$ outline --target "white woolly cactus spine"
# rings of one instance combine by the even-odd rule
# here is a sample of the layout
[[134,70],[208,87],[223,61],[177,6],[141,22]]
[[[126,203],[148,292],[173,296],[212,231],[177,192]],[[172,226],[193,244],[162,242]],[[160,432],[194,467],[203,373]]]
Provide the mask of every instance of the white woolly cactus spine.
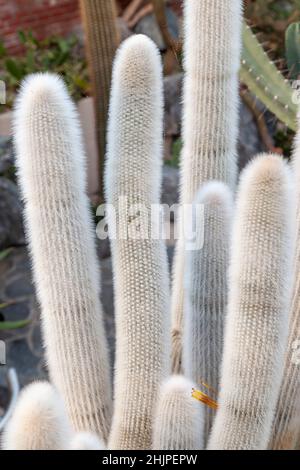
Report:
[[6,427],[2,442],[2,448],[5,450],[67,450],[72,434],[71,429],[64,406],[56,390],[48,382],[37,382],[28,386],[22,391],[13,414]]
[[294,261],[294,273],[292,293],[292,300],[290,312],[290,326],[287,350],[285,358],[284,375],[277,406],[276,414],[273,426],[270,448],[276,450],[292,450],[297,448],[297,444],[300,439],[300,338],[300,114],[298,120],[299,129],[295,139],[295,145],[293,155],[293,168],[295,176],[296,188],[295,198],[297,202],[296,215],[296,249]]
[[[208,180],[220,180],[234,187],[236,176],[236,165],[238,125],[238,105],[239,101],[238,84],[238,73],[240,64],[242,0],[185,0],[185,19],[184,62],[185,76],[184,85],[183,136],[183,146],[181,170],[181,204],[191,204],[202,183]],[[173,343],[172,362],[173,372],[181,372],[182,362],[183,297],[183,290],[185,255],[184,243],[179,240],[176,251],[173,285],[172,312],[172,339]]]
[[96,435],[86,432],[82,433],[79,433],[75,435],[71,442],[71,449],[69,450],[82,450],[89,451],[94,450],[92,451],[101,450],[105,450],[105,446],[104,446],[103,442],[100,441]]
[[107,439],[111,416],[111,389],[109,375],[108,356],[102,318],[102,309],[99,299],[100,282],[94,240],[93,227],[89,210],[89,202],[85,192],[85,164],[77,113],[61,79],[51,74],[36,74],[26,79],[19,95],[15,111],[15,138],[19,179],[25,203],[25,217],[33,265],[36,288],[42,311],[42,322],[47,360],[51,379],[63,398],[71,421],[76,431],[88,430],[99,434],[103,439]]
[[[233,217],[233,199],[230,190],[224,183],[212,181],[205,184],[195,197],[194,204],[203,205],[204,211],[203,219],[204,229],[203,247],[196,251],[192,250],[186,253],[185,289],[184,293],[185,299],[184,308],[185,314],[183,350],[183,363],[185,374],[199,386],[203,382],[209,385],[211,389],[207,394],[213,394],[217,392],[219,384],[219,366],[221,362],[223,349],[223,334],[227,302],[227,274],[229,259],[229,243],[231,232],[231,225]],[[215,413],[211,408],[205,406],[205,440],[207,439]]]
[[[160,57],[158,51],[150,39],[141,35],[136,35],[124,42],[117,54],[114,66],[109,120],[108,149],[106,172],[106,189],[107,203],[114,206],[114,214],[111,208],[108,213],[108,223],[112,244],[113,266],[115,286],[116,337],[115,395],[114,412],[109,448],[114,449],[151,449],[153,412],[157,397],[159,385],[169,372],[168,361],[169,352],[168,341],[168,309],[169,299],[168,270],[165,246],[161,240],[149,237],[145,239],[143,230],[148,223],[149,230],[157,228],[155,223],[150,221],[151,204],[159,204],[162,156],[162,74]],[[114,215],[116,216],[118,232],[114,233]]]
[[292,197],[292,179],[287,166],[280,157],[272,155],[261,155],[250,164],[242,176],[238,197],[236,218],[234,224],[231,251],[231,262],[229,276],[229,301],[219,399],[219,407],[213,426],[209,442],[209,449],[265,449],[268,444],[283,372],[283,362],[288,326],[288,312],[290,300],[291,268],[293,253],[293,225],[294,215]]
[[192,397],[193,383],[182,376],[177,375],[170,378],[162,385],[155,415],[155,421],[153,435],[153,449],[158,450],[199,450],[203,449],[203,436],[204,418],[203,411],[204,405],[201,404]]

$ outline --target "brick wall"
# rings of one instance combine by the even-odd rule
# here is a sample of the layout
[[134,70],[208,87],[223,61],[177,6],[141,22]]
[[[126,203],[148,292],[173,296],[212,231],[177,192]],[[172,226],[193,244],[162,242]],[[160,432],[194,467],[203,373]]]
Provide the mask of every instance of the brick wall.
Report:
[[[25,31],[32,30],[35,35],[39,38],[43,38],[52,34],[65,35],[73,31],[77,31],[81,26],[78,0],[0,0],[0,39],[4,40],[5,45],[11,54],[16,54],[22,52],[22,47],[18,40],[18,31],[22,30]],[[169,0],[175,10],[179,12],[182,4],[182,0]],[[119,0],[120,5],[125,6],[131,0]]]
[[0,37],[4,42],[10,53],[13,54],[21,52],[22,48],[19,44],[17,33],[20,30],[32,30],[38,38],[46,37],[52,34],[64,35],[70,32],[75,31],[80,27],[80,20],[78,0],[0,0]]

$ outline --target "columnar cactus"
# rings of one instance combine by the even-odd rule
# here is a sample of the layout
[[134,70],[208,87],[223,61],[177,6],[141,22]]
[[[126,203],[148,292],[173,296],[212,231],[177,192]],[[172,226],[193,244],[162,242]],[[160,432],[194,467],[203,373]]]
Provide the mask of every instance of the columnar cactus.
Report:
[[192,397],[193,383],[181,376],[172,376],[162,385],[156,411],[153,438],[153,448],[156,450],[198,450],[203,449],[203,434],[204,418],[202,405]]
[[[152,238],[152,231],[157,228],[151,218],[151,205],[159,204],[162,157],[162,78],[161,61],[158,51],[150,39],[140,34],[129,39],[120,48],[114,65],[110,110],[106,175],[106,198],[109,205],[108,222],[112,244],[113,267],[115,286],[116,331],[115,406],[109,446],[113,449],[151,449],[153,412],[160,383],[168,374],[168,338],[169,332],[168,321],[169,287],[166,251],[161,239]],[[115,221],[117,221],[117,233],[114,233]]]
[[296,192],[297,209],[296,224],[296,251],[294,263],[294,273],[292,299],[290,314],[290,327],[288,343],[285,360],[284,375],[272,432],[272,438],[270,442],[271,449],[280,450],[287,449],[292,450],[297,447],[297,442],[300,437],[299,416],[300,418],[300,299],[300,284],[299,280],[300,264],[300,128],[296,137],[293,158],[293,168],[297,185]]
[[[199,387],[204,382],[209,385],[210,389],[209,393],[217,394],[219,383],[219,366],[221,362],[223,345],[223,333],[227,303],[227,272],[229,259],[229,243],[233,211],[233,199],[230,191],[224,183],[218,182],[207,182],[195,197],[194,204],[203,206],[204,212],[203,216],[204,232],[203,246],[198,251],[193,250],[186,252],[185,288],[184,292],[185,298],[184,309],[185,315],[183,351],[183,363],[185,372]],[[215,412],[210,407],[205,407],[205,439],[207,439]]]
[[[190,204],[202,183],[208,180],[220,180],[234,187],[236,176],[236,148],[238,128],[238,74],[240,62],[241,28],[241,0],[185,0],[185,19],[184,64],[185,74],[184,87],[183,146],[181,170],[181,204]],[[182,368],[183,304],[183,283],[185,266],[185,249],[183,240],[178,240],[173,283],[172,314],[172,336],[173,344],[172,361],[173,373],[180,372]]]
[[8,450],[64,450],[68,448],[72,433],[63,403],[59,395],[53,387],[48,382],[37,382],[28,386],[22,391],[13,416],[9,422],[4,434],[2,445],[3,449]]
[[[111,405],[108,361],[99,298],[99,276],[84,184],[83,153],[76,114],[60,79],[47,74],[29,78],[23,87],[16,108],[15,125],[18,171],[25,204],[25,213],[36,284],[42,309],[42,320],[50,376],[66,406],[70,424],[51,385],[35,385],[24,392],[6,431],[5,448],[49,448],[98,449],[108,443],[109,449],[201,449],[210,428],[212,416],[191,396],[193,384],[183,377],[172,377],[160,388],[169,371],[169,282],[165,247],[159,238],[160,220],[151,218],[153,205],[159,203],[161,172],[162,129],[162,86],[160,57],[153,43],[144,36],[134,36],[122,45],[115,62],[110,113],[106,178],[109,229],[112,246],[117,331],[114,417],[110,428]],[[281,158],[273,155],[259,156],[245,171],[241,179],[231,241],[228,283],[229,291],[220,382],[218,376],[226,293],[226,264],[231,213],[231,190],[234,186],[237,122],[237,77],[240,37],[241,0],[186,0],[184,147],[182,169],[182,203],[204,203],[204,245],[201,251],[188,253],[181,236],[177,248],[173,289],[173,369],[181,370],[183,340],[186,373],[198,382],[220,390],[217,404],[200,393],[193,394],[218,408],[208,442],[208,449],[256,449],[293,447],[300,436],[294,424],[299,416],[299,374],[291,354],[299,335],[298,289],[299,247],[296,253],[290,336],[284,367],[284,356],[288,333],[294,234],[300,229],[293,225],[296,212],[293,202],[292,174]],[[298,141],[295,154],[295,173],[299,178]],[[95,433],[104,440],[104,445],[94,437],[81,432]]]
[[25,215],[27,231],[33,265],[35,282],[42,313],[42,322],[48,367],[52,381],[64,399],[69,416],[75,430],[97,432],[103,439],[107,439],[111,416],[111,391],[107,350],[102,317],[102,309],[99,299],[100,281],[96,258],[93,230],[89,209],[89,202],[85,192],[85,162],[76,110],[69,97],[63,83],[58,77],[48,74],[37,74],[26,79],[19,96],[15,111],[15,139],[19,180],[25,204]]
[[219,405],[209,442],[209,449],[265,449],[268,443],[283,371],[283,360],[288,328],[288,314],[290,295],[294,211],[292,200],[292,182],[290,173],[284,162],[278,157],[271,155],[263,155],[254,160],[245,171],[241,180],[231,246],[230,285],[228,313],[224,343],[224,353],[220,386]]
[[99,161],[99,180],[101,193],[103,191],[102,184],[105,150],[106,132],[111,79],[113,60],[119,41],[116,20],[116,9],[115,0],[80,0],[81,13],[86,37],[86,48],[89,68],[92,85],[92,91],[94,99],[94,104],[96,123],[96,134],[98,143]]

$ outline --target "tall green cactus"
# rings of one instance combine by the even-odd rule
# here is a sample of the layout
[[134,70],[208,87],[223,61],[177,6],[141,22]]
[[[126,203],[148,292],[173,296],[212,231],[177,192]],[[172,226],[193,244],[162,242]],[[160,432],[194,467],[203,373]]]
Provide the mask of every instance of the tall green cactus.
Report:
[[113,59],[119,41],[116,23],[116,9],[115,0],[80,0],[81,11],[86,38],[86,48],[92,86],[92,91],[94,99],[94,104],[96,124],[96,134],[98,146],[98,156],[100,195],[101,201],[103,197],[103,177],[107,120]]

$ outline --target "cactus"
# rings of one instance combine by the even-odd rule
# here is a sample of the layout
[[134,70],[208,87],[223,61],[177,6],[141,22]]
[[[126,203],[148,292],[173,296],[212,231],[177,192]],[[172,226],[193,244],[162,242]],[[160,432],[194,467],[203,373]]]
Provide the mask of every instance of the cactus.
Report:
[[246,84],[252,93],[273,113],[292,130],[296,130],[296,123],[297,105],[294,101],[293,96],[294,91],[289,84],[287,79],[285,79],[272,61],[268,58],[267,54],[257,40],[250,27],[244,24],[243,29],[243,42],[242,63],[240,71],[240,77],[242,82]]
[[[148,236],[160,228],[158,220],[150,219],[151,205],[159,202],[161,171],[162,129],[162,80],[159,54],[151,41],[143,36],[134,36],[122,45],[115,62],[109,122],[106,185],[109,229],[112,247],[117,329],[114,414],[110,428],[111,403],[108,363],[98,292],[100,283],[83,180],[83,156],[76,114],[59,79],[47,74],[29,78],[23,87],[16,109],[15,126],[19,178],[25,202],[26,222],[33,262],[35,280],[42,309],[42,321],[51,378],[65,404],[70,420],[60,410],[62,422],[57,419],[58,401],[51,393],[42,394],[42,401],[21,399],[7,428],[5,446],[9,448],[61,448],[86,449],[104,447],[96,438],[81,432],[95,433],[113,449],[202,449],[213,417],[203,408],[205,401],[217,410],[208,445],[209,449],[258,449],[288,445],[284,433],[294,431],[293,442],[300,439],[294,426],[298,413],[299,378],[295,367],[283,363],[288,331],[288,313],[290,305],[295,211],[291,196],[293,192],[291,173],[281,158],[272,155],[259,157],[244,171],[238,194],[229,266],[229,301],[225,327],[225,339],[219,388],[218,374],[224,305],[226,301],[226,260],[231,211],[230,192],[235,186],[239,48],[241,1],[186,0],[186,32],[184,138],[181,203],[206,202],[204,252],[188,253],[181,237],[177,247],[173,299],[173,369],[181,369],[182,345],[184,341],[184,366],[188,374],[219,389],[218,403],[198,391],[193,393],[203,404],[191,397],[192,383],[182,377],[173,377],[161,388],[162,381],[169,375],[168,276],[166,253],[162,241]],[[298,277],[295,281],[287,362],[298,331]],[[218,316],[215,329],[210,333],[215,311]],[[197,331],[202,329],[201,322],[206,324],[197,345]],[[32,435],[23,431],[33,422]],[[46,440],[42,430],[52,428]],[[205,293],[201,279],[209,284]],[[296,276],[298,272],[298,249],[296,259]],[[300,170],[295,162],[296,176]]]
[[71,442],[71,450],[87,450],[85,451],[92,450],[105,450],[105,446],[104,446],[103,442],[100,441],[97,436],[90,433],[84,432],[86,433],[79,433],[75,435]]
[[287,449],[292,450],[297,447],[297,440],[300,436],[299,422],[300,408],[300,372],[299,368],[300,334],[300,306],[299,302],[300,288],[299,278],[300,262],[300,172],[300,116],[298,117],[299,127],[295,142],[295,147],[293,155],[293,168],[297,184],[296,193],[297,206],[296,227],[296,250],[294,264],[294,276],[293,283],[292,300],[290,312],[290,326],[288,344],[285,359],[284,376],[277,405],[275,418],[272,431],[272,437],[270,443],[270,448],[277,450]]
[[300,48],[299,44],[300,34],[300,22],[290,24],[286,31],[285,38],[286,54],[287,62],[290,74],[292,79],[297,79],[300,74]]
[[[234,188],[236,176],[236,148],[238,128],[238,72],[240,60],[241,11],[242,2],[234,0],[222,0],[214,2],[210,0],[191,0],[185,2],[185,28],[184,63],[185,73],[184,94],[183,145],[181,173],[181,204],[190,204],[202,183],[210,179],[224,181]],[[172,308],[172,339],[173,343],[172,360],[173,373],[180,373],[182,368],[183,303],[183,285],[185,258],[184,242],[179,239],[177,244],[174,270]],[[215,30],[221,33],[216,35]]]
[[208,445],[208,449],[242,450],[265,449],[268,443],[283,371],[283,360],[288,328],[287,315],[290,297],[293,227],[294,214],[292,200],[292,182],[290,172],[281,158],[271,155],[262,155],[253,161],[246,169],[241,179],[231,245],[230,285],[228,313],[224,343],[224,352],[220,385],[219,406]]
[[160,392],[159,399],[155,415],[155,420],[153,438],[153,448],[156,450],[198,450],[203,449],[203,429],[204,423],[203,408],[197,401],[192,398],[193,383],[181,376],[171,376],[162,386]]
[[21,393],[14,413],[6,428],[2,443],[3,450],[67,450],[72,434],[71,428],[69,424],[64,405],[55,389],[48,382],[36,382],[26,387]]
[[[168,270],[166,252],[161,240],[154,240],[150,236],[155,226],[150,226],[151,204],[159,204],[162,156],[162,73],[159,53],[151,40],[144,36],[138,35],[127,40],[120,48],[114,66],[108,137],[108,149],[106,173],[106,197],[108,204],[112,205],[114,210],[108,209],[108,223],[112,244],[113,266],[115,285],[116,325],[115,406],[109,445],[111,449],[151,449],[153,409],[156,402],[159,384],[169,371],[168,362]],[[114,234],[114,215],[118,223],[118,232]],[[120,207],[121,198],[126,202]],[[137,238],[133,231],[137,229]]]
[[98,146],[99,166],[100,200],[102,198],[103,170],[104,166],[105,146],[109,98],[113,59],[119,41],[116,24],[116,9],[115,0],[80,0],[81,13],[86,37],[86,48],[92,86],[92,91],[94,99],[94,104],[96,123],[96,133]]
[[[204,205],[204,215],[203,219],[204,231],[204,243],[202,248],[197,251],[192,250],[187,253],[186,260],[185,285],[185,315],[183,360],[185,374],[193,380],[198,386],[204,381],[209,385],[211,392],[217,393],[219,382],[219,364],[221,363],[223,342],[223,331],[227,302],[227,273],[230,230],[233,213],[233,199],[230,191],[223,183],[215,182],[210,182],[205,184],[196,196],[194,203]],[[207,440],[215,413],[211,408],[205,406],[205,440]]]
[[26,224],[33,265],[36,288],[42,311],[42,322],[48,366],[52,381],[64,399],[70,419],[76,431],[90,430],[107,439],[111,415],[111,398],[108,359],[99,294],[100,279],[97,267],[92,224],[90,219],[88,198],[85,193],[84,160],[77,114],[63,83],[59,78],[50,74],[37,74],[26,79],[17,101],[15,112],[15,140],[19,181],[24,199]]

